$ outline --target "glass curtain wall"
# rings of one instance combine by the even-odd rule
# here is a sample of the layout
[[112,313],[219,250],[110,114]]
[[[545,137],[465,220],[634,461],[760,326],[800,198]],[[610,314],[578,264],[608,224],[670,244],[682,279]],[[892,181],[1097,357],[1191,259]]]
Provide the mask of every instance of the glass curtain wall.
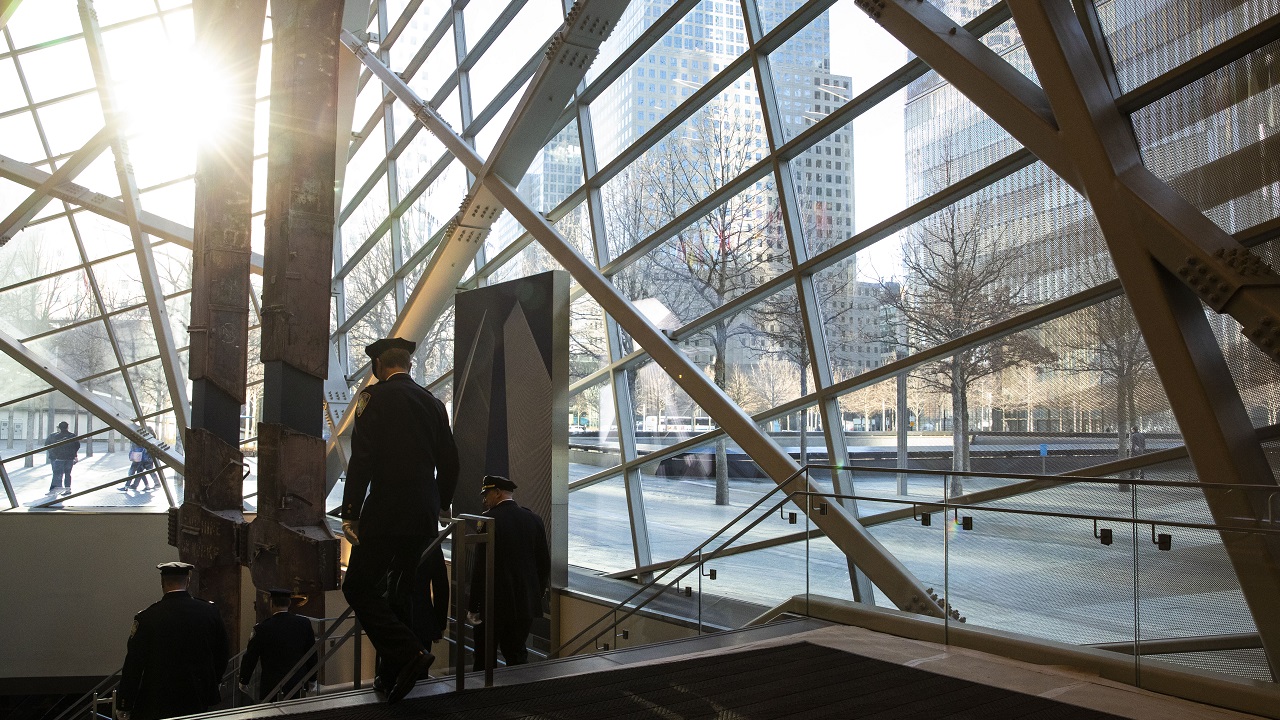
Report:
[[[999,473],[1062,473],[1165,450],[1143,477],[1193,481],[1177,422],[1123,291],[1089,204],[985,113],[865,15],[854,0],[632,0],[560,119],[518,185],[519,194],[797,462]],[[38,501],[47,470],[40,447],[59,419],[94,439],[93,469],[107,479],[129,465],[118,440],[95,416],[108,406],[175,443],[177,430],[130,231],[112,211],[121,195],[108,146],[73,178],[86,192],[46,203],[0,250],[0,328],[15,341],[0,360],[0,458],[24,505]],[[635,576],[637,567],[675,560],[774,486],[748,454],[575,282],[572,308],[570,430],[570,562],[595,572]],[[1097,0],[1094,9],[1147,167],[1216,223],[1271,262],[1280,180],[1269,149],[1278,128],[1273,43],[1210,72],[1195,60],[1277,14],[1275,0]],[[333,337],[341,372],[355,390],[365,374],[362,347],[387,333],[404,310],[473,178],[366,69],[355,102],[335,253]],[[561,0],[377,0],[366,28],[386,63],[487,158],[567,10]],[[168,118],[182,107],[164,94],[197,91],[181,63],[191,55],[190,5],[149,0],[100,4],[103,40],[138,124],[128,132],[143,208],[158,226],[150,232],[179,355],[185,347],[195,119]],[[26,1],[3,30],[0,68],[0,214],[7,214],[90,143],[103,121],[74,0]],[[1133,642],[1133,627],[1089,620],[1088,573],[1063,574],[1055,587],[1021,588],[1027,606],[1008,606],[1009,586],[974,580],[1001,556],[1052,567],[1063,547],[1040,543],[1025,523],[996,524],[988,546],[972,549],[954,603],[1000,610],[972,620],[1070,642]],[[795,541],[737,555],[718,581],[725,594],[770,606],[796,589],[746,579],[809,558],[839,571],[822,593],[852,598],[847,568],[834,545],[780,525],[759,532]],[[1234,319],[1208,313],[1254,425],[1264,432],[1280,423],[1280,378],[1275,365],[1243,337]],[[469,289],[559,267],[510,213],[503,213],[463,279]],[[991,0],[934,0],[933,4],[1035,82],[1028,53],[1005,5]],[[926,586],[943,587],[939,532],[924,537],[876,503],[861,504],[869,528]],[[1001,488],[1007,481],[976,478],[948,490],[937,478],[859,471],[839,486],[845,492],[937,499],[948,491]],[[448,402],[451,393],[452,315],[446,311],[420,342],[414,373]],[[1215,613],[1235,632],[1253,628],[1238,585],[1230,577],[1212,587],[1177,590],[1187,614]],[[1096,514],[1115,504],[1106,487],[1028,502]],[[11,359],[22,351],[44,358],[77,382],[79,400]],[[1244,652],[1199,666],[1268,679],[1257,653]],[[264,155],[255,179],[255,250],[261,252]],[[1172,73],[1195,77],[1173,93],[1138,92]],[[258,153],[265,153],[266,68],[261,75]],[[247,443],[257,418],[253,404],[245,408]]]

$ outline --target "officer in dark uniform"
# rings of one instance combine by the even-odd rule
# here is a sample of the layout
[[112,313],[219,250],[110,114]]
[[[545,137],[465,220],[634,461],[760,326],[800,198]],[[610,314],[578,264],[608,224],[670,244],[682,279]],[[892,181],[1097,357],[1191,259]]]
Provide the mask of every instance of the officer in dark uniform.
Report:
[[[239,681],[242,688],[247,686],[260,660],[262,665],[259,689],[261,701],[273,701],[284,698],[284,693],[301,683],[318,661],[316,654],[310,652],[317,641],[310,619],[289,612],[293,593],[286,589],[271,589],[270,594],[271,615],[255,626],[241,663]],[[276,696],[269,699],[265,696],[282,683],[286,675],[305,656],[307,661],[288,681]]]
[[210,602],[194,598],[188,592],[192,565],[178,561],[159,564],[164,597],[135,616],[117,697],[117,717],[121,720],[155,720],[207,711],[220,700],[219,686],[228,661],[228,640],[221,616],[216,606]]
[[381,657],[375,686],[388,689],[387,703],[399,702],[435,660],[412,630],[411,599],[416,570],[423,551],[435,536],[440,510],[451,504],[458,473],[457,450],[443,403],[409,377],[410,357],[416,344],[398,337],[379,340],[366,348],[378,382],[359,394],[341,512],[345,536],[353,545],[343,586],[344,594]]
[[526,643],[533,619],[542,617],[542,599],[549,580],[550,560],[548,541],[543,521],[536,513],[517,504],[511,495],[517,485],[506,477],[491,475],[484,477],[481,489],[484,514],[495,522],[494,573],[494,617],[492,623],[480,615],[484,606],[486,557],[478,552],[473,569],[469,607],[475,630],[474,671],[483,670],[485,634],[491,624],[494,628],[496,644],[508,666],[528,663]]

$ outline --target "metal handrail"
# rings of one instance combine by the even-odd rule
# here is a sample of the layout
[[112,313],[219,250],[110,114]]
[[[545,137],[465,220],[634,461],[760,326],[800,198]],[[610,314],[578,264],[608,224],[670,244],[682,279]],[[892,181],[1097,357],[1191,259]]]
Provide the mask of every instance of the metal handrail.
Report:
[[[71,713],[83,708],[87,703],[91,705],[99,701],[101,697],[109,694],[118,689],[119,683],[122,679],[123,667],[122,666],[97,684],[60,713],[52,720],[67,720]],[[244,655],[243,651],[228,659],[228,666],[234,668],[236,662]],[[224,673],[219,683],[220,687],[224,683],[234,674],[235,670],[231,669]],[[47,711],[40,720],[45,720],[48,716]],[[90,707],[90,713],[97,713]]]
[[1277,486],[1264,484],[1220,483],[1196,481],[1153,480],[1141,478],[1114,479],[1102,477],[1066,474],[1046,475],[1019,473],[943,470],[920,468],[887,467],[812,463],[804,466],[803,470],[820,469],[843,471],[944,476],[951,476],[1051,482],[1061,484],[1082,483],[1105,484],[1112,485],[1116,484],[1195,488],[1277,490]]
[[[485,618],[493,618],[494,525],[491,517],[463,514],[456,518],[449,518],[437,536],[421,553],[418,566],[452,534],[455,551],[453,579],[454,583],[453,596],[458,604],[454,619],[457,651],[455,669],[457,673],[455,689],[464,690],[465,682],[464,643],[466,618],[462,563],[467,543],[463,539],[486,543],[486,562]],[[261,694],[262,702],[273,702],[279,693],[285,692],[280,699],[290,699],[319,673],[322,664],[318,663],[286,690],[290,679],[314,656],[318,656],[339,625],[354,614],[349,606],[334,622],[330,628],[284,676],[270,692]],[[485,686],[492,686],[496,638],[494,633],[486,632]],[[460,537],[462,529],[468,520],[486,525],[483,534],[470,534]],[[360,626],[357,618],[355,625],[338,639],[334,652],[359,633]],[[360,670],[357,663],[355,670],[358,679]]]
[[[604,620],[615,615],[617,611],[636,598],[659,583],[666,575],[679,566],[685,564],[698,554],[716,538],[725,532],[802,474],[807,474],[808,465],[797,470],[718,530],[684,556],[596,620],[585,627],[571,638],[550,651],[549,657],[559,657],[563,649],[580,638]],[[649,602],[650,598],[623,617],[624,620]],[[590,638],[593,643],[605,630]],[[571,652],[578,652],[585,644],[576,648]],[[675,582],[687,575],[687,571],[674,581]],[[612,626],[616,628],[617,619]]]
[[[627,611],[620,618],[616,615],[638,596],[653,588],[671,571],[683,565],[690,565],[685,571],[665,584],[664,591],[716,557],[732,543],[789,502],[800,496],[909,505],[915,509],[955,511],[962,509],[1011,514],[1061,518],[1151,526],[1153,534],[1157,526],[1270,535],[1280,535],[1280,529],[1127,517],[1104,516],[1013,508],[988,507],[967,503],[956,503],[950,499],[922,501],[901,498],[795,490],[788,492],[786,497],[708,554],[703,554],[702,549],[741,520],[802,473],[807,475],[811,469],[870,471],[881,473],[907,472],[924,475],[983,477],[1022,480],[1045,480],[1065,484],[1078,482],[1185,487],[1209,487],[1228,490],[1239,489],[1274,490],[1274,486],[1258,484],[1223,484],[1186,481],[1164,481],[1133,478],[1114,479],[1068,476],[1039,476],[1022,474],[892,468],[820,464],[807,464],[772,489],[683,557],[669,563],[664,571],[623,600],[615,604],[601,616],[552,651],[549,656],[556,657],[568,646],[609,618],[615,618],[612,623],[595,634],[587,641],[593,643],[602,635],[639,611],[661,593],[656,593]],[[580,651],[589,643],[584,643],[571,650],[570,654]],[[1254,519],[1237,518],[1249,522],[1258,522]]]

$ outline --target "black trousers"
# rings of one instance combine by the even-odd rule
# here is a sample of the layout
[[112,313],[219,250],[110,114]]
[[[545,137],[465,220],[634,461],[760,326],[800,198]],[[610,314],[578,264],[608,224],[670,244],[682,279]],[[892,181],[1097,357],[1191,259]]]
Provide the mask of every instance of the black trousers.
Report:
[[378,673],[384,677],[394,678],[404,664],[425,648],[411,628],[411,595],[416,570],[421,554],[432,538],[423,535],[362,538],[359,545],[353,546],[342,591],[380,657]]
[[450,592],[448,571],[442,551],[438,546],[418,568],[413,585],[411,604],[412,628],[424,646],[442,638],[448,621]]
[[[528,653],[526,645],[533,618],[516,618],[504,620],[498,619],[495,640],[497,648],[501,653],[507,666],[526,664],[528,660]],[[485,654],[485,636],[490,623],[486,621],[473,627],[474,653],[473,671],[480,671],[484,670]]]

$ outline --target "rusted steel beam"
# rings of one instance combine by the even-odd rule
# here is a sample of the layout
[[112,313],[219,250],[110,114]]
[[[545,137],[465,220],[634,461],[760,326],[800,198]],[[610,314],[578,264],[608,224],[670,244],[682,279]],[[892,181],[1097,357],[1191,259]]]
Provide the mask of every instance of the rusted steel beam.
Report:
[[265,365],[264,406],[259,431],[259,513],[249,529],[250,571],[259,591],[281,586],[309,596],[308,613],[324,615],[323,591],[338,587],[338,542],[326,526],[323,514],[325,491],[325,444],[321,436],[323,417],[323,383],[329,367],[329,312],[336,197],[335,190],[340,35],[344,5],[340,0],[272,0],[272,72],[263,284],[262,359]]
[[196,0],[192,7],[198,53],[227,82],[226,97],[209,98],[224,106],[226,121],[219,131],[200,138],[197,151],[189,369],[192,386],[190,427],[186,432],[186,490],[182,506],[171,516],[175,526],[170,536],[183,560],[196,565],[197,595],[219,604],[233,648],[240,648],[241,576],[247,527],[242,512],[244,458],[239,446],[240,412],[245,400],[250,291],[250,247],[255,90],[267,0]]

